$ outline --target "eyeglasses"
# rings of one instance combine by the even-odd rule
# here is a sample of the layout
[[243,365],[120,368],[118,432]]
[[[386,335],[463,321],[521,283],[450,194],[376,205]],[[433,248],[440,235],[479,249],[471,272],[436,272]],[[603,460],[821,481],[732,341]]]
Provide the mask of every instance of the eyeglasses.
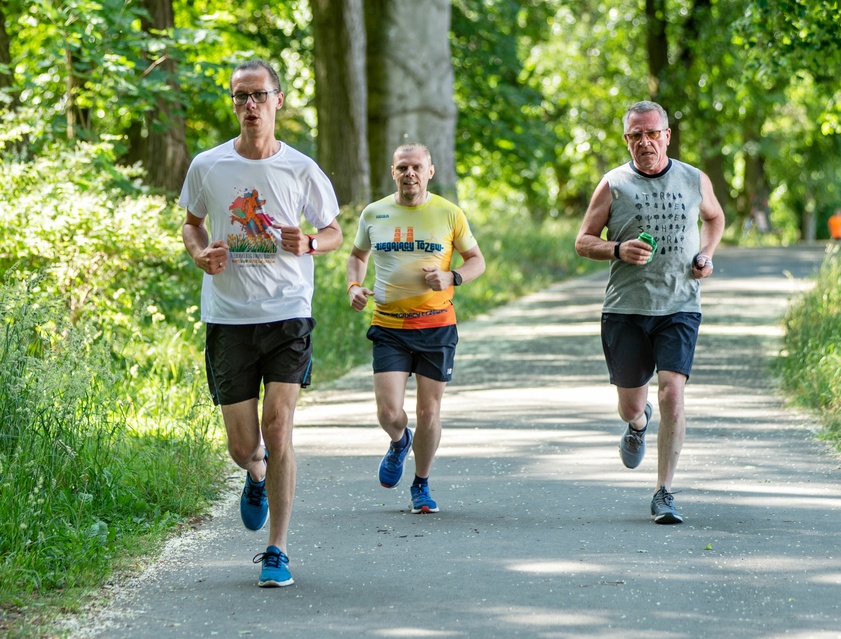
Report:
[[241,106],[246,104],[249,98],[252,98],[254,102],[258,104],[266,102],[269,94],[280,93],[279,89],[270,91],[262,91],[250,93],[240,93],[232,94],[231,97],[235,105]]
[[640,142],[644,134],[649,140],[655,141],[659,139],[662,132],[668,129],[663,129],[661,130],[656,130],[637,132],[630,133],[626,133],[625,136],[630,140],[634,142]]

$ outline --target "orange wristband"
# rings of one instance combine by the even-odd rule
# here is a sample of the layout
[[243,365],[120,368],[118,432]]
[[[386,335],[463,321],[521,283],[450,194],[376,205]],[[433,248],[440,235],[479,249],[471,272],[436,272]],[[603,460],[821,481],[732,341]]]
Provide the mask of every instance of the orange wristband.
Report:
[[358,282],[354,281],[349,284],[347,288],[346,293],[349,293],[350,289],[354,286],[360,286],[362,285]]

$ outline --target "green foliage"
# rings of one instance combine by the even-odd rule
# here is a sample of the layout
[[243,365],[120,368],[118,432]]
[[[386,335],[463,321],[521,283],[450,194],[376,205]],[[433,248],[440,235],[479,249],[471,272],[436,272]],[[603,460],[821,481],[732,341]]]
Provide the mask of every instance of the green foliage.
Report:
[[145,195],[133,171],[115,168],[112,146],[105,144],[78,143],[70,146],[52,145],[48,152],[30,162],[10,162],[2,166],[7,177],[1,188],[4,201],[13,203],[17,215],[5,215],[0,223],[0,269],[5,270],[16,264],[26,271],[44,270],[46,277],[44,285],[66,302],[73,321],[89,322],[110,337],[127,339],[135,333],[138,319],[147,326],[151,325],[155,313],[173,313],[184,310],[188,289],[179,279],[187,260],[178,233],[182,215],[162,198]]
[[838,26],[841,21],[841,5],[835,0],[751,0],[747,5],[744,16],[738,23],[738,43],[744,45],[753,65],[764,74],[787,75],[794,69],[807,69],[825,81],[834,83],[838,77],[835,71],[841,64],[841,41],[838,37]]
[[549,36],[548,21],[554,11],[553,3],[536,1],[516,2],[509,0],[458,0],[453,3],[452,24],[456,101],[460,114],[460,133],[456,139],[459,173],[486,184],[504,181],[530,199],[532,212],[538,217],[552,206],[539,183],[543,166],[552,162],[555,144],[553,137],[544,124],[546,110],[552,108],[544,101],[539,82],[523,64],[529,48]]
[[188,264],[179,237],[180,213],[164,200],[143,193],[133,172],[115,167],[110,146],[80,143],[68,146],[53,144],[49,153],[30,162],[3,161],[0,200],[14,204],[0,223],[0,268],[6,280],[0,289],[0,532],[0,610],[26,609],[33,597],[44,597],[93,586],[146,546],[143,540],[159,538],[180,522],[203,512],[217,491],[225,463],[218,436],[218,416],[208,402],[195,309],[199,279]]
[[72,123],[73,133],[85,139],[94,139],[98,132],[119,130],[131,117],[131,111],[144,108],[144,93],[159,91],[140,75],[144,68],[143,52],[153,44],[135,26],[144,14],[135,3],[127,3],[122,0],[74,0],[58,3],[51,0],[38,0],[27,4],[20,13],[8,16],[15,27],[16,37],[12,39],[12,59],[24,62],[16,66],[15,91],[19,92],[22,102],[38,109],[47,124],[46,137],[30,139],[30,151],[36,156],[41,153],[43,145],[68,134],[68,125]]
[[784,320],[785,334],[782,353],[778,361],[779,369],[782,374],[783,387],[795,404],[816,411],[825,427],[825,435],[834,441],[841,449],[841,245],[836,244],[829,247],[814,287],[791,305]]
[[83,589],[107,576],[119,562],[118,557],[135,543],[137,536],[159,535],[169,527],[204,510],[218,487],[220,464],[210,435],[213,423],[194,406],[158,409],[172,418],[169,426],[158,428],[139,417],[123,394],[131,391],[112,359],[110,345],[87,325],[73,325],[59,300],[48,289],[45,278],[13,271],[0,289],[0,477],[0,609],[25,605],[33,593],[48,594],[59,589]]
[[525,64],[531,77],[540,82],[544,111],[545,127],[554,146],[550,162],[544,165],[541,178],[553,203],[552,214],[579,217],[585,210],[593,189],[605,171],[629,159],[622,136],[621,118],[628,105],[648,96],[645,50],[638,2],[589,1],[580,3],[562,3],[548,22],[551,35],[530,47]]

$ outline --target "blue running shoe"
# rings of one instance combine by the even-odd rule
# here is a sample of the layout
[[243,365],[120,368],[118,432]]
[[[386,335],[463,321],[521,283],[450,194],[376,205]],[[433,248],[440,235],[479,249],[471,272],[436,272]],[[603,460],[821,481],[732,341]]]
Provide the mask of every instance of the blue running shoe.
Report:
[[633,469],[638,467],[642,461],[646,451],[645,438],[645,434],[652,415],[653,408],[651,404],[647,402],[644,413],[646,420],[646,426],[641,430],[636,430],[628,423],[625,432],[621,438],[619,447],[621,460],[627,468]]
[[[266,492],[266,484],[265,479],[259,483],[253,481],[247,471],[245,484],[241,495],[240,504],[240,510],[243,523],[247,529],[254,531],[260,530],[264,525],[268,517],[268,504]],[[268,453],[266,449],[266,464],[267,462]]]
[[439,509],[436,502],[431,497],[428,485],[417,486],[413,485],[410,490],[412,499],[411,510],[412,514],[423,514],[438,513]]
[[262,569],[258,583],[258,587],[282,587],[292,585],[294,581],[288,568],[289,559],[287,555],[281,551],[275,546],[269,546],[264,553],[260,553],[253,558],[253,563],[262,563]]
[[382,486],[388,488],[393,488],[397,486],[401,479],[403,471],[403,464],[408,452],[412,449],[413,434],[412,430],[407,427],[408,439],[407,444],[400,450],[396,449],[394,441],[391,443],[388,451],[380,463],[378,476]]

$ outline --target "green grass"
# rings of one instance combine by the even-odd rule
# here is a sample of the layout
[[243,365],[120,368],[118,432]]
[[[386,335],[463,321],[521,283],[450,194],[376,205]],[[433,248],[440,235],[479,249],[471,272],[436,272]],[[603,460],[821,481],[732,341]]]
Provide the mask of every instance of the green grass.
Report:
[[784,319],[785,334],[782,351],[777,361],[777,368],[782,380],[782,388],[792,404],[816,412],[823,426],[821,436],[830,441],[841,451],[841,243],[829,246],[817,278],[814,288],[792,303]]
[[159,370],[151,377],[136,378],[124,371],[111,346],[98,335],[68,321],[65,308],[41,290],[39,276],[10,279],[0,287],[0,524],[0,629],[8,636],[33,636],[59,612],[77,607],[88,591],[156,545],[176,527],[205,512],[217,494],[225,466],[214,414],[205,406],[185,402],[191,392],[189,381],[182,380],[183,390],[168,397],[151,410],[140,391],[149,379],[166,386],[167,373]]

